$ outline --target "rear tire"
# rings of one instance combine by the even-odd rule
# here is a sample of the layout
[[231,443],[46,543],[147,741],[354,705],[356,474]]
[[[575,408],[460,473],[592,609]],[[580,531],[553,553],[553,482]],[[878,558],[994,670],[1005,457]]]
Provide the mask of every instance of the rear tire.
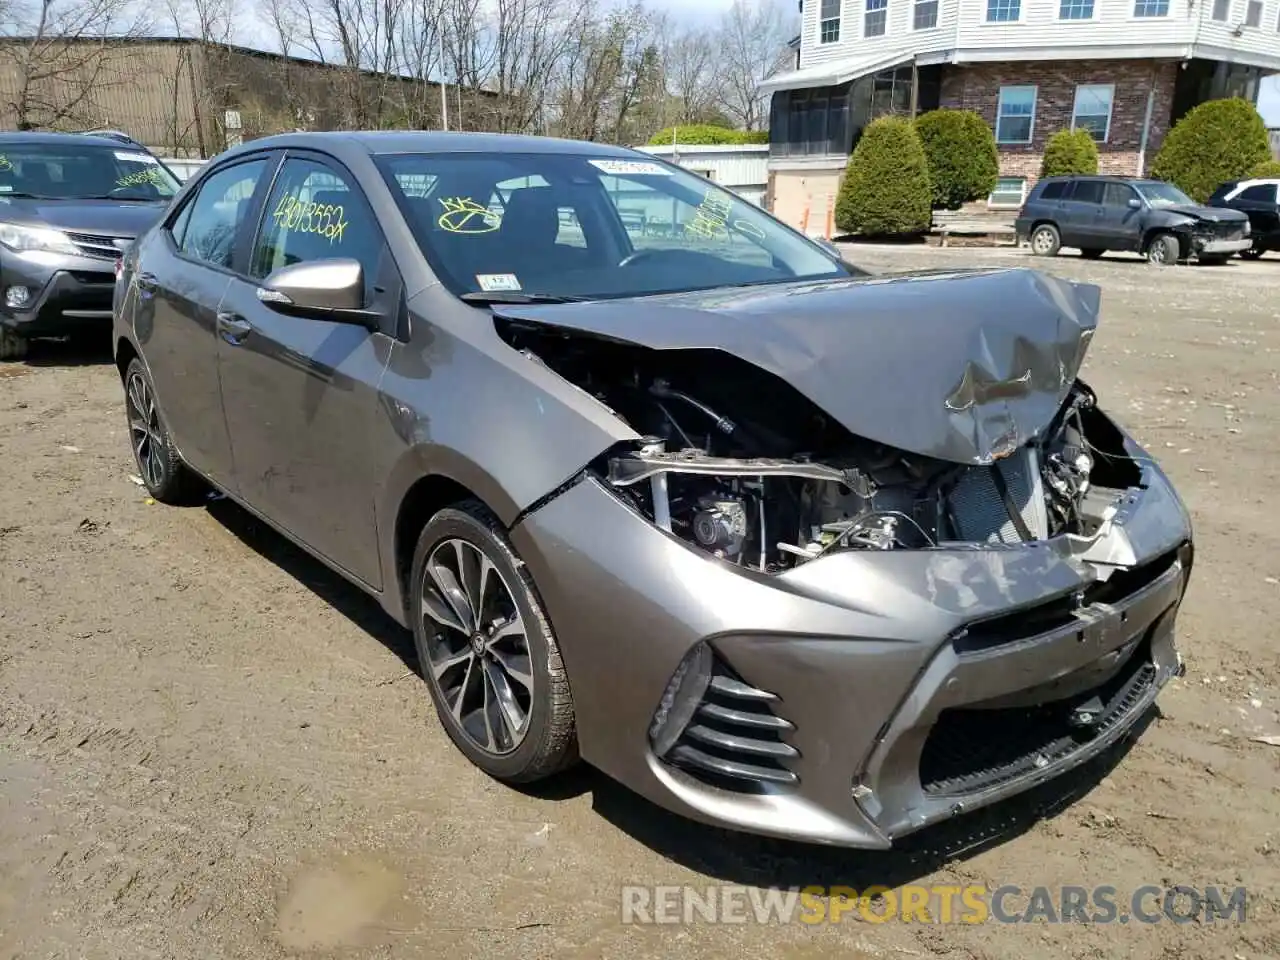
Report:
[[145,487],[152,498],[165,504],[180,505],[193,503],[204,489],[203,483],[182,461],[173,444],[159,409],[153,386],[141,360],[135,357],[127,367],[124,380],[130,444],[133,450],[135,463]]
[[1153,237],[1146,250],[1146,256],[1149,263],[1160,266],[1173,265],[1177,263],[1181,255],[1180,246],[1176,237],[1168,233],[1161,233]]
[[1091,248],[1085,249],[1080,250],[1082,258],[1094,260],[1101,258],[1105,251],[1104,249]]
[[1057,254],[1061,246],[1061,238],[1058,230],[1053,224],[1041,224],[1034,228],[1030,235],[1029,241],[1032,254],[1038,256],[1053,256]]
[[28,342],[27,338],[5,327],[0,327],[0,361],[15,361],[24,359],[28,351]]
[[569,683],[557,643],[528,570],[513,549],[499,521],[478,500],[467,500],[440,511],[426,524],[418,539],[411,572],[410,617],[421,670],[443,727],[455,746],[476,766],[496,779],[514,784],[540,781],[569,767],[578,760],[575,714]]

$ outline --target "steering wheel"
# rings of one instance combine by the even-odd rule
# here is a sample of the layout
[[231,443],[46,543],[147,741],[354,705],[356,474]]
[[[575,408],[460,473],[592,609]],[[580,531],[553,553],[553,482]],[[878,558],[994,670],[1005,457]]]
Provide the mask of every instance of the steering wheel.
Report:
[[622,259],[618,264],[618,268],[627,267],[643,259],[652,259],[659,251],[648,249],[643,249],[634,251]]

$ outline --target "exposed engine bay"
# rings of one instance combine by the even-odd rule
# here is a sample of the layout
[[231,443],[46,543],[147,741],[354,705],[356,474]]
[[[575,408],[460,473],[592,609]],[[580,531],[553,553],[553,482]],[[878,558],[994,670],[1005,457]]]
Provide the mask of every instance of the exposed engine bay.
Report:
[[592,467],[657,526],[726,561],[774,574],[837,550],[922,549],[939,546],[1012,544],[1070,534],[1089,537],[1098,530],[1125,491],[1141,484],[1142,472],[1124,447],[1123,435],[1098,408],[1094,392],[1077,379],[1053,421],[1034,439],[988,464],[965,464],[922,456],[855,436],[784,380],[728,353],[708,349],[659,350],[515,322],[501,327],[504,340],[606,405],[644,439],[615,448]]

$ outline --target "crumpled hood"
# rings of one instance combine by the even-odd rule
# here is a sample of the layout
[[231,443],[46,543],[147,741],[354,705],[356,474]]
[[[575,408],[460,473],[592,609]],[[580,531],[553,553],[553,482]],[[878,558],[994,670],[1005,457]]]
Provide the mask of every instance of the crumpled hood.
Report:
[[854,434],[913,453],[961,463],[985,464],[1007,455],[1039,434],[1055,417],[1077,375],[1096,326],[1100,289],[1022,269],[904,274],[878,278],[798,283],[558,305],[494,305],[496,315],[661,350],[710,349],[726,351],[783,379]]
[[1212,207],[1200,205],[1177,205],[1160,208],[1162,210],[1212,222],[1238,222],[1242,223],[1248,220],[1247,214],[1237,210],[1229,208]]
[[0,193],[0,220],[44,226],[77,233],[134,239],[139,236],[162,217],[167,207],[167,202],[129,202],[110,200],[39,200],[24,198],[8,198]]

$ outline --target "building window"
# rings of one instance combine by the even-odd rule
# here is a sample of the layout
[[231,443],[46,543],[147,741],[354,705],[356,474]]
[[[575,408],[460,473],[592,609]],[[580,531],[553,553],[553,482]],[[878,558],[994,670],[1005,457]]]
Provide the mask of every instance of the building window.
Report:
[[1134,10],[1134,16],[1138,18],[1161,17],[1167,16],[1169,11],[1169,0],[1136,0]]
[[1090,133],[1095,141],[1105,143],[1108,138],[1114,92],[1114,86],[1110,84],[1095,84],[1093,85],[1077,85],[1075,95],[1072,123],[1072,129],[1085,129]]
[[913,16],[913,29],[917,30],[934,28],[937,24],[938,12],[938,0],[915,0]]
[[870,37],[883,36],[886,31],[886,24],[888,0],[866,0],[866,9],[864,27],[864,37]]
[[996,125],[996,139],[998,143],[1009,144],[1026,144],[1032,141],[1033,123],[1037,94],[1037,86],[1007,86],[1000,87]]
[[841,16],[841,0],[821,0],[820,13],[820,43],[824,44],[838,42],[840,38]]
[[1245,26],[1253,28],[1258,28],[1261,22],[1262,4],[1261,0],[1249,0],[1245,20]]
[[1214,0],[1211,15],[1213,20],[1223,22],[1227,21],[1229,15],[1230,5],[1230,0]]
[[1019,20],[1021,0],[987,0],[986,22],[1013,22]]
[[1011,207],[1019,207],[1023,204],[1025,197],[1026,179],[1019,177],[1010,177],[1008,178],[999,178],[994,191],[988,197],[988,206]]
[[1060,0],[1059,16],[1060,20],[1089,20],[1093,18],[1094,0]]

